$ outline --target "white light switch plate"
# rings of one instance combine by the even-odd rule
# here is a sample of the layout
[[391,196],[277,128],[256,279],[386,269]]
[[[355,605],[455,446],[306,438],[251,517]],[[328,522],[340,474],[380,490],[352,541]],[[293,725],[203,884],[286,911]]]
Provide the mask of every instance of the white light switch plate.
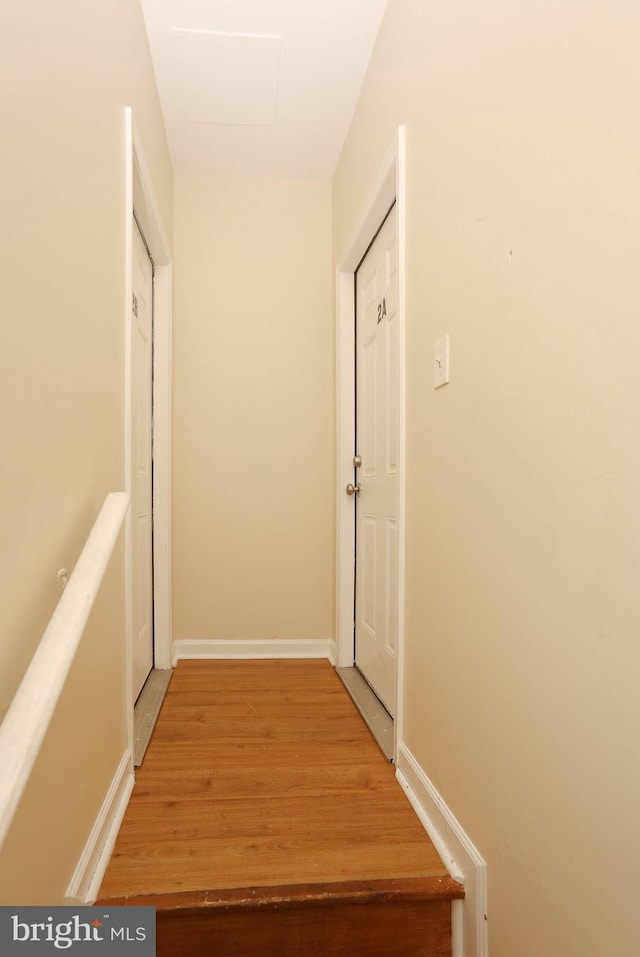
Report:
[[447,335],[436,341],[434,348],[434,389],[440,388],[449,382],[449,336]]

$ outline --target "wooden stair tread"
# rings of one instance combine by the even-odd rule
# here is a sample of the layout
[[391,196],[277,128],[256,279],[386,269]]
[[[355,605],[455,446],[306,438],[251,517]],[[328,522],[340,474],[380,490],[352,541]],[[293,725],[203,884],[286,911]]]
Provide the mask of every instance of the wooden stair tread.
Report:
[[[422,906],[430,906],[444,927],[451,901],[465,895],[462,886],[451,878],[333,668],[326,661],[182,661],[174,673],[144,764],[137,772],[135,786],[99,896],[100,904],[153,904],[168,929],[174,917],[206,920],[232,912],[332,911],[332,919],[343,921],[345,940],[354,921],[371,922],[381,940],[389,906],[409,915],[417,929]],[[295,935],[296,916],[288,932]]]
[[346,881],[329,884],[292,884],[273,886],[192,891],[177,893],[155,894],[116,898],[101,898],[100,904],[152,906],[165,911],[228,908],[256,908],[294,906],[298,904],[328,904],[379,903],[395,901],[424,901],[461,899],[465,894],[461,885],[450,877],[431,877],[427,878],[411,878],[370,881]]

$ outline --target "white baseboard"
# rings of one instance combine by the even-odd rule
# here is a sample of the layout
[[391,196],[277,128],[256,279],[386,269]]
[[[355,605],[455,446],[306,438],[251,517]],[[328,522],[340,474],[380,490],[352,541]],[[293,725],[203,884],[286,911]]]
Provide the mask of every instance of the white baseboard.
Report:
[[429,836],[453,878],[465,884],[465,900],[452,902],[453,957],[488,957],[487,916],[487,890],[486,863],[432,783],[407,747],[401,743],[398,750],[396,776]]
[[134,785],[131,755],[126,751],[116,771],[108,792],[104,800],[66,893],[65,903],[72,905],[92,904],[97,897]]
[[250,640],[198,639],[179,639],[174,642],[174,663],[181,659],[241,659],[330,658],[331,639],[272,639]]

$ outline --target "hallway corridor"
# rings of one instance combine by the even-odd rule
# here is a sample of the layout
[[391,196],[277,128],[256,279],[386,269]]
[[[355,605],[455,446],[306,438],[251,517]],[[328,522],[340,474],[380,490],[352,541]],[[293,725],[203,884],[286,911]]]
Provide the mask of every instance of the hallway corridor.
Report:
[[[262,912],[259,936],[264,939],[266,913],[278,909],[277,924],[282,928],[297,906],[315,911],[333,938],[338,927],[335,912],[329,917],[326,907],[357,908],[377,938],[376,948],[389,945],[384,933],[398,934],[389,907],[401,903],[403,932],[413,939],[406,949],[387,952],[410,954],[447,954],[446,944],[433,951],[415,949],[425,930],[412,911],[426,912],[434,903],[441,926],[450,933],[450,899],[462,896],[462,889],[450,877],[396,781],[393,770],[378,749],[332,667],[325,661],[193,661],[181,661],[175,671],[100,892],[100,901],[155,904],[158,909],[159,955],[162,951],[162,920],[168,913],[233,915]],[[216,953],[236,953],[217,940]],[[376,922],[375,909],[383,903],[381,918]],[[176,930],[178,946],[185,930]]]

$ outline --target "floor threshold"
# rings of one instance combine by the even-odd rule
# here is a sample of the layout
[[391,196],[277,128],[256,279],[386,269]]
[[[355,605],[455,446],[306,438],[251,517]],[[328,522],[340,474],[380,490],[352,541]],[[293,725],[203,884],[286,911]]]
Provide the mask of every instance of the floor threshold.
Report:
[[172,669],[162,670],[153,668],[136,702],[134,709],[134,767],[141,766],[160,712],[172,673]]
[[357,668],[353,667],[336,668],[337,673],[383,754],[390,763],[394,763],[394,722],[392,717],[370,687]]

